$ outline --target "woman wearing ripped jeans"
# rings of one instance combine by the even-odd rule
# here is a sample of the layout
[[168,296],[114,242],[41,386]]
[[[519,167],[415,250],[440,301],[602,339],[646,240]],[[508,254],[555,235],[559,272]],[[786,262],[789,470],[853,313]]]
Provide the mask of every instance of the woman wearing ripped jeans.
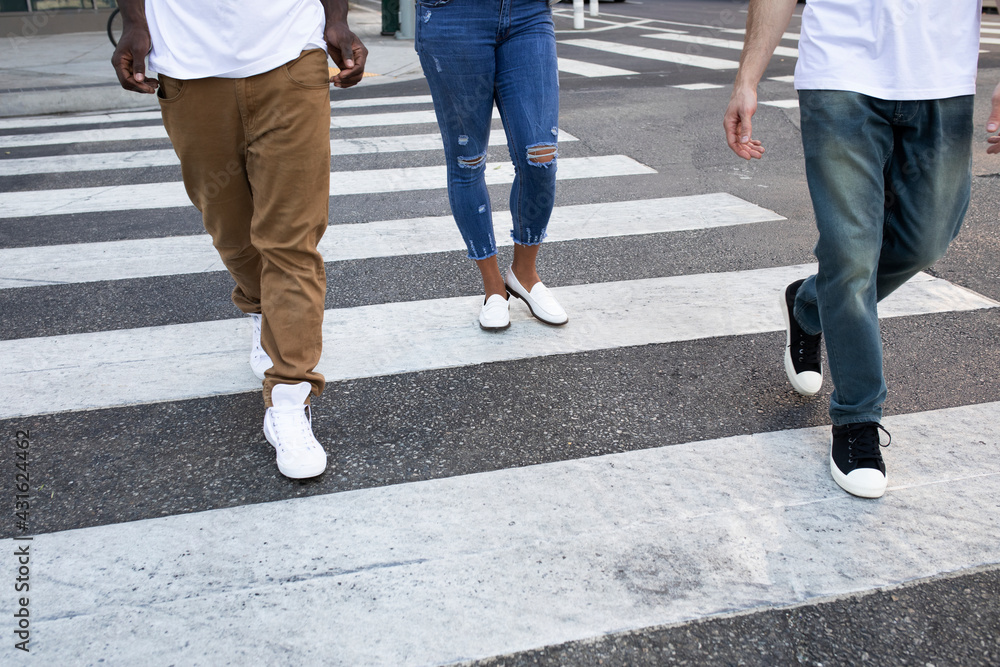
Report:
[[[509,327],[508,293],[524,300],[536,318],[553,326],[567,323],[567,314],[539,279],[535,262],[554,204],[558,127],[558,78],[554,28],[547,0],[417,0],[416,46],[432,95],[447,160],[449,204],[467,246],[468,258],[475,260],[482,275],[486,296],[479,318],[482,329],[494,331]],[[490,200],[485,179],[485,170],[494,101],[502,119],[515,172],[510,198],[514,255],[511,267],[503,277],[498,266]]]

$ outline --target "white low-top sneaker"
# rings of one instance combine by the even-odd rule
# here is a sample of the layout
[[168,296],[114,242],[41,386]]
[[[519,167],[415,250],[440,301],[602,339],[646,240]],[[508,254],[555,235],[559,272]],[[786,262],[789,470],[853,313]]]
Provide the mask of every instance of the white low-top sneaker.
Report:
[[311,385],[307,381],[296,384],[278,384],[273,387],[271,393],[272,407],[267,409],[264,420],[263,428],[266,439],[276,449],[276,460],[280,472],[287,477],[297,479],[313,477],[322,473],[326,469],[327,457],[323,448],[313,435],[311,424],[311,408],[305,402],[311,390]]
[[558,326],[568,323],[568,315],[548,289],[542,282],[537,282],[532,288],[530,292],[524,289],[514,274],[511,268],[506,274],[505,283],[510,294],[525,301],[534,317],[548,324]]
[[480,327],[485,330],[490,331],[497,331],[505,329],[510,326],[509,312],[509,302],[504,296],[497,294],[492,294],[485,302],[481,310],[479,318]]
[[261,314],[250,314],[252,326],[252,336],[250,358],[250,362],[251,370],[257,378],[263,380],[265,376],[265,372],[273,366],[273,363],[269,356],[263,349],[261,345],[261,322],[262,318]]

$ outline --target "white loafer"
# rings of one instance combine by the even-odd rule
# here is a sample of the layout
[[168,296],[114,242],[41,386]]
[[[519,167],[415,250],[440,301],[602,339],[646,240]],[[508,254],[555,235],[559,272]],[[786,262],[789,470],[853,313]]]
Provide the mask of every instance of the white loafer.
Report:
[[541,282],[537,282],[532,288],[530,292],[524,289],[515,276],[511,268],[506,274],[505,283],[510,294],[525,301],[534,317],[547,324],[558,326],[566,324],[568,320],[568,315],[551,293]]
[[485,302],[481,310],[479,318],[480,327],[484,330],[489,331],[497,331],[506,329],[510,326],[509,309],[509,301],[500,294],[492,294]]

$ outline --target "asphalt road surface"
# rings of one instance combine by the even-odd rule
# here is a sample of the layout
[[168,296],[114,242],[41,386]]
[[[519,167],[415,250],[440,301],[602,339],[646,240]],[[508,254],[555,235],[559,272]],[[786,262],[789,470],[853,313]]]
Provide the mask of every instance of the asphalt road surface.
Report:
[[[764,160],[748,164],[730,154],[720,124],[739,55],[745,12],[739,2],[606,2],[584,31],[573,31],[570,4],[556,5],[561,93],[558,197],[539,271],[571,314],[566,328],[547,328],[514,302],[510,330],[490,335],[477,328],[481,284],[450,218],[438,133],[424,80],[333,91],[331,226],[323,245],[329,284],[322,369],[330,384],[314,405],[314,430],[330,456],[326,474],[301,483],[281,477],[261,430],[263,403],[247,362],[250,326],[229,301],[231,284],[187,199],[157,112],[0,121],[0,397],[9,517],[0,527],[5,547],[3,661],[29,658],[14,649],[16,548],[30,545],[32,655],[46,664],[282,664],[701,665],[994,665],[1000,663],[1000,409],[999,157],[985,155],[985,130],[976,137],[972,204],[962,233],[945,258],[882,304],[890,491],[876,502],[849,497],[830,479],[827,465],[829,381],[814,399],[798,396],[784,379],[779,295],[786,284],[809,273],[816,234],[803,170],[793,73],[798,25],[796,16],[762,84],[754,134],[768,146]],[[1000,77],[1000,18],[985,14],[976,126],[984,128],[989,94]],[[487,169],[500,238],[507,239],[510,165],[499,120]],[[30,475],[30,510],[14,507],[25,468]]]

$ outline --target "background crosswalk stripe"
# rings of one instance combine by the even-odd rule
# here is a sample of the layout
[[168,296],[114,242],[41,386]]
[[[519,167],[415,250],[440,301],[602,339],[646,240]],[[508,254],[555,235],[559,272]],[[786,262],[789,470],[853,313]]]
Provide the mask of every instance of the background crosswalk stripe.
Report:
[[608,66],[560,57],[558,60],[558,70],[591,78],[611,76],[617,76],[636,75],[638,72]]
[[989,403],[888,417],[884,423],[907,453],[890,457],[890,493],[879,502],[859,501],[838,490],[827,473],[829,427],[767,432],[454,477],[122,523],[37,536],[32,544],[32,604],[45,612],[31,623],[40,637],[59,638],[43,645],[49,664],[70,664],[96,650],[110,663],[139,664],[154,654],[163,664],[192,662],[209,648],[216,655],[251,655],[263,665],[284,662],[289,646],[309,646],[312,659],[328,664],[409,665],[449,664],[634,629],[678,623],[714,615],[800,604],[997,562],[996,488],[1000,474],[1000,452],[995,431],[1000,403]]
[[[96,114],[81,114],[50,116],[41,116],[0,119],[0,130],[21,128],[50,127],[128,122],[152,120],[159,120],[161,115],[160,110],[148,111]],[[431,95],[411,95],[407,96],[377,97],[337,100],[331,101],[331,109],[354,108],[363,108],[415,104],[433,104]]]
[[135,127],[109,128],[17,135],[0,135],[0,148],[4,149],[82,143],[160,139],[167,139],[166,129],[160,124]]
[[[207,235],[7,249],[0,249],[0,288],[28,287],[41,285],[100,281],[225,270]],[[548,242],[666,232],[782,220],[782,216],[725,193],[705,195],[555,207],[550,221]],[[330,226],[318,247],[327,262],[367,258],[461,250],[465,248],[451,215]],[[508,232],[512,225],[509,211],[495,212],[495,236],[499,245],[512,244]]]
[[786,100],[781,100],[761,101],[760,104],[767,106],[771,106],[779,108],[790,109],[799,107],[799,99],[788,99]]
[[58,127],[63,126],[103,124],[152,120],[159,121],[161,117],[160,110],[148,111],[96,114],[75,114],[69,115],[4,118],[0,119],[0,130],[24,128]]
[[[0,148],[28,147],[77,143],[84,143],[152,139],[167,139],[167,132],[161,124],[136,127],[126,127],[16,135],[0,135]],[[341,129],[367,127],[379,127],[416,124],[437,124],[434,110],[400,112],[335,116],[331,116],[331,129]],[[500,117],[498,112],[494,107],[493,119]]]
[[701,83],[692,83],[690,84],[684,84],[674,85],[673,87],[681,89],[694,91],[701,90],[706,90],[720,88],[725,87],[719,84]]
[[[784,32],[781,39],[785,40],[798,41],[801,37],[800,33],[788,32]],[[724,29],[720,32],[727,33],[746,35],[746,28],[732,28],[730,29]]]
[[621,55],[716,70],[737,69],[738,62],[730,60],[681,53],[612,42],[581,38],[577,39],[560,40],[560,43]]
[[[173,182],[4,193],[0,193],[0,219],[47,215],[55,215],[122,210],[154,209],[187,206],[191,204],[182,182]],[[441,166],[332,172],[330,190],[330,196],[424,190],[446,187],[446,168]],[[566,180],[657,173],[652,169],[622,154],[592,157],[559,158],[557,180]],[[487,163],[484,171],[488,185],[511,183],[514,177],[514,166],[508,163]]]
[[[483,301],[480,295],[327,310],[324,325],[324,356],[316,369],[332,381],[623,347],[775,331],[783,328],[776,297],[785,285],[815,270],[810,264],[787,267],[570,286],[553,290],[570,314],[569,325],[556,329],[535,322],[520,303],[511,304],[512,327],[501,335],[481,333],[475,320]],[[249,318],[40,338],[0,341],[0,358],[5,360],[4,384],[0,388],[0,419],[56,412],[175,400],[258,390],[261,384],[248,369]],[[879,305],[883,317],[992,308],[998,303],[942,280],[921,273]]]
[[[718,48],[724,48],[734,50],[741,51],[743,47],[743,41],[729,40],[696,35],[684,35],[665,33],[653,33],[642,35],[642,37],[697,45]],[[798,50],[795,48],[776,46],[774,53],[776,55],[798,58]]]
[[[124,152],[80,154],[58,156],[0,160],[0,176],[9,176],[33,174],[126,169],[180,165],[179,160],[172,149]],[[334,156],[434,150],[442,150],[442,135],[435,133],[429,134],[367,137],[331,140],[331,151]],[[489,144],[493,146],[506,145],[506,136],[502,130],[491,132]],[[557,139],[561,142],[571,142],[579,139],[561,130]]]
[[412,95],[408,96],[366,97],[355,99],[335,100],[331,101],[331,109],[348,108],[364,108],[378,106],[405,105],[406,104],[432,104],[433,102],[431,95]]

